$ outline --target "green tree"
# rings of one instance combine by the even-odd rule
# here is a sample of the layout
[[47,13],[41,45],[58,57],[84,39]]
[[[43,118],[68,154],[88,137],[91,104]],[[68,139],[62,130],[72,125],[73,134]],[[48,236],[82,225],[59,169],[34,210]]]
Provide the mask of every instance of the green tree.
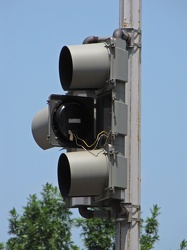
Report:
[[[71,242],[71,228],[73,224],[81,228],[81,233],[86,249],[93,250],[107,250],[115,248],[115,221],[112,219],[102,219],[98,218],[88,219],[79,218],[74,220],[70,218],[71,214],[72,214],[70,210],[66,209],[58,189],[47,183],[43,188],[40,199],[35,194],[29,196],[26,206],[23,207],[23,213],[19,215],[15,208],[10,211],[9,226],[9,231],[10,237],[6,244],[0,243],[0,250],[54,250],[77,250],[80,249]],[[142,218],[141,229],[141,235],[140,240],[141,246],[141,250],[148,250],[153,249],[155,245],[159,240],[159,235],[158,231],[159,227],[158,217],[160,213],[160,208],[154,204],[152,209],[150,209],[151,215],[144,220]],[[183,240],[180,245],[180,250],[187,250],[187,241]]]
[[[97,250],[106,249],[115,249],[115,224],[114,220],[110,219],[101,219],[97,218],[89,219],[84,219],[76,219],[76,226],[81,227],[82,232],[80,236],[83,236],[83,240],[86,248],[90,250],[99,249]],[[159,240],[159,226],[158,217],[160,213],[160,209],[157,204],[152,206],[154,207],[150,209],[151,216],[146,218],[145,220],[141,219],[141,236],[140,240],[141,246],[141,250],[148,250],[153,249],[155,245]],[[180,245],[180,250],[187,250],[187,241],[183,240]]]
[[140,241],[141,245],[141,250],[149,250],[154,248],[155,243],[159,241],[158,229],[159,227],[158,216],[160,213],[160,209],[157,205],[153,205],[153,207],[154,208],[150,209],[151,213],[151,217],[147,217],[145,221],[142,218],[141,229],[141,237]]
[[[90,250],[104,250],[115,249],[115,221],[112,219],[102,219],[98,218],[88,219],[84,219],[76,219],[76,226],[81,227],[82,232],[80,236],[83,236],[83,240],[86,248]],[[146,220],[141,219],[141,237],[140,235],[141,250],[149,250],[153,249],[155,245],[159,240],[159,226],[158,217],[160,213],[160,207],[157,205],[152,205],[154,206],[150,209],[151,215],[145,219]],[[180,245],[180,250],[187,250],[187,241],[183,240]],[[92,210],[97,210],[96,208]]]
[[4,250],[4,244],[2,243],[0,243],[0,250]]
[[181,244],[180,245],[180,250],[187,250],[187,241],[186,240],[182,240]]
[[[115,247],[115,221],[112,219],[104,219],[94,218],[92,219],[78,219],[77,222],[76,226],[81,227],[82,232],[81,235],[83,238],[84,243],[87,249],[91,250],[98,249],[98,250],[105,249],[105,250],[110,249],[114,249]],[[153,248],[155,244],[159,239],[158,230],[159,224],[158,220],[158,216],[160,213],[160,209],[157,205],[153,205],[153,209],[150,209],[151,213],[151,216],[146,218],[145,222],[142,218],[141,229],[141,241],[140,239],[141,246],[141,250],[148,250],[153,249]]]
[[44,250],[48,249],[53,250],[60,250],[79,249],[75,246],[74,246],[71,240],[71,226],[72,222],[70,218],[71,212],[65,208],[64,204],[60,195],[57,188],[47,183],[43,188],[40,200],[35,194],[29,196],[28,200],[27,205],[23,207],[23,214],[19,215],[14,207],[10,212],[9,227],[9,233],[11,236],[6,245],[6,250]]
[[[98,218],[88,219],[78,218],[80,219],[75,219],[75,224],[76,226],[81,228],[82,233],[81,234],[83,237],[84,244],[87,249],[92,250],[106,250],[115,249],[115,223],[113,219],[104,219]],[[96,209],[91,209],[94,210],[98,210]]]

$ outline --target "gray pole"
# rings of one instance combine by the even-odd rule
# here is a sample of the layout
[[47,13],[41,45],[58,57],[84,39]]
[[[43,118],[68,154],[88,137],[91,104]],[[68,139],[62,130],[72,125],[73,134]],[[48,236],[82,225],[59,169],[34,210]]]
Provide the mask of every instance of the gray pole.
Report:
[[126,103],[128,104],[129,114],[128,135],[126,139],[126,147],[125,151],[128,162],[128,187],[126,191],[124,206],[128,209],[129,212],[128,219],[119,218],[116,223],[116,250],[140,250],[140,244],[139,240],[140,232],[140,193],[141,171],[141,159],[140,155],[141,137],[140,131],[141,127],[141,0],[120,0],[119,5],[120,10],[119,13],[119,24],[120,28],[127,28],[131,35],[132,41],[131,48],[128,48],[129,54],[129,71],[128,82],[126,88]]

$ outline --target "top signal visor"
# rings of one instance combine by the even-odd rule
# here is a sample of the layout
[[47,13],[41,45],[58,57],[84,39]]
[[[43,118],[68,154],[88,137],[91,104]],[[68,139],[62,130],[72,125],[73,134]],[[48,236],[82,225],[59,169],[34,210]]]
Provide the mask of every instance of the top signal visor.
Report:
[[65,91],[71,90],[99,89],[105,86],[106,82],[109,78],[110,68],[110,61],[109,52],[105,42],[100,43],[87,44],[68,46],[64,46],[61,51],[59,59],[59,74],[62,87]]

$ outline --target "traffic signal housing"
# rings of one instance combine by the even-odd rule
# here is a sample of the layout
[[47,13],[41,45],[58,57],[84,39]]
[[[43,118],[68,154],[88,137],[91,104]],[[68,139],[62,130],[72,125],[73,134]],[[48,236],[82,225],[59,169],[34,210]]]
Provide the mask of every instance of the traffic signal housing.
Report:
[[50,143],[54,146],[58,146],[71,148],[75,148],[79,147],[79,139],[87,141],[87,144],[91,144],[94,139],[94,102],[93,98],[88,97],[84,97],[64,95],[51,95],[49,98],[49,114],[50,112],[49,121],[50,126],[49,128],[50,132],[49,135],[50,139]]
[[59,74],[62,87],[65,91],[74,90],[100,89],[104,87],[107,79],[109,79],[110,63],[108,50],[105,43],[94,43],[92,44],[84,44],[80,45],[64,46],[60,52],[59,63]]
[[58,163],[58,180],[60,191],[68,207],[90,206],[101,206],[110,207],[114,201],[119,203],[125,199],[125,190],[127,187],[127,160],[125,156],[125,138],[128,133],[128,106],[126,100],[126,84],[128,80],[128,53],[126,49],[126,41],[121,38],[112,36],[97,43],[92,43],[79,45],[65,46],[62,48],[59,59],[59,73],[61,85],[64,90],[69,92],[65,95],[50,95],[48,102],[48,112],[42,110],[43,116],[43,124],[39,124],[39,114],[34,118],[32,128],[34,137],[39,146],[45,149],[52,147],[61,147],[66,148],[68,152],[61,154]]

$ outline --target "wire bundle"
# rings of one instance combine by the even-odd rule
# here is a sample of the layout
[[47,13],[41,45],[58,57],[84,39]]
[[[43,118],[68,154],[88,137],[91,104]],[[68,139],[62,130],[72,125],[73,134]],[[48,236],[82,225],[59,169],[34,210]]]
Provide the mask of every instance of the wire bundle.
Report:
[[86,141],[80,138],[70,130],[69,132],[71,140],[73,139],[71,138],[74,138],[77,146],[81,147],[85,150],[87,151],[88,149],[93,150],[95,150],[98,146],[101,141],[102,138],[105,138],[105,142],[102,144],[106,144],[108,142],[110,134],[110,130],[109,132],[103,131],[99,132],[96,139],[91,145],[88,145]]

